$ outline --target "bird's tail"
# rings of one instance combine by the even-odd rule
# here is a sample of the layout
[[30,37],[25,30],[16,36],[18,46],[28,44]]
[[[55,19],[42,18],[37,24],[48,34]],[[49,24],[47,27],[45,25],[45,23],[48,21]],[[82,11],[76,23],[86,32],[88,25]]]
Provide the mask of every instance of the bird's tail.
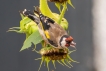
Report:
[[36,14],[37,14],[38,14],[37,11],[35,15],[34,13],[35,12],[33,12],[29,10],[24,9],[24,11],[22,11],[22,13],[25,17],[26,16],[32,20],[36,23],[39,24],[40,23],[40,19],[39,18]]

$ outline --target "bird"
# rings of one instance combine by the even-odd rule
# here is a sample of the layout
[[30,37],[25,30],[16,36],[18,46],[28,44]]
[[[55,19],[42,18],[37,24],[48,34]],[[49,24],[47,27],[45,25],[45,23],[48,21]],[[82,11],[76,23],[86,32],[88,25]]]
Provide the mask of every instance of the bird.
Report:
[[68,34],[67,31],[62,28],[59,24],[55,22],[56,21],[52,19],[42,14],[42,13],[38,6],[36,6],[34,11],[33,12],[29,10],[26,10],[26,9],[22,12],[24,16],[26,16],[36,23],[38,26],[38,28],[39,32],[43,39],[46,43],[47,44],[48,44],[53,47],[56,48],[65,48],[70,47],[70,46],[75,48],[76,43],[73,41],[73,37]]

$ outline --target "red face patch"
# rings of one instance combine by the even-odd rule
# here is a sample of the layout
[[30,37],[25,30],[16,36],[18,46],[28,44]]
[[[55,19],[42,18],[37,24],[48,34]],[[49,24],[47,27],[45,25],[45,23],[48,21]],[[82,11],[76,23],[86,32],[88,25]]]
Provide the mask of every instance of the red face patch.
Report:
[[70,37],[66,38],[66,42],[70,42],[74,40],[73,39],[70,35]]
[[66,45],[64,46],[68,47],[71,45],[66,43]]
[[66,38],[65,42],[66,40],[66,45],[64,46],[69,47],[71,43],[73,40],[73,38],[71,36],[67,38]]

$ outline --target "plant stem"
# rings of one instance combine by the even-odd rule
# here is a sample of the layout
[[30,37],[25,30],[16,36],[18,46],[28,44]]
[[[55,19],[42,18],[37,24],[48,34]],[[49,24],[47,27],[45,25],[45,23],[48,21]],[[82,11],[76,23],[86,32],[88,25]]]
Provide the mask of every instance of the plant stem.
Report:
[[67,9],[67,4],[66,2],[63,6],[63,8],[58,21],[59,25],[61,23],[62,19],[63,18],[65,13]]
[[40,9],[43,15],[47,16],[51,18],[55,18],[55,17],[51,11],[48,5],[47,0],[40,0]]

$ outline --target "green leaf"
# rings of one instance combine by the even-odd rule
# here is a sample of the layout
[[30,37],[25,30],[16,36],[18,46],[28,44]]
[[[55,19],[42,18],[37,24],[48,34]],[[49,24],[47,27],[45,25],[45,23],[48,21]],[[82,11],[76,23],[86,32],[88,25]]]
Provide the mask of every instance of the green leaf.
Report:
[[68,0],[68,3],[75,9],[74,5],[73,5],[71,0]]
[[36,31],[33,33],[25,40],[23,45],[20,51],[21,51],[30,47],[31,47],[32,42],[34,45],[35,45],[39,43],[43,40],[40,34],[39,35],[39,31]]
[[24,17],[20,22],[20,29],[24,29],[26,24],[30,23],[32,20],[27,17]]
[[55,3],[56,6],[59,10],[61,14],[61,4],[57,3]]
[[63,17],[61,22],[60,25],[61,26],[66,30],[68,29],[68,21],[64,18]]

